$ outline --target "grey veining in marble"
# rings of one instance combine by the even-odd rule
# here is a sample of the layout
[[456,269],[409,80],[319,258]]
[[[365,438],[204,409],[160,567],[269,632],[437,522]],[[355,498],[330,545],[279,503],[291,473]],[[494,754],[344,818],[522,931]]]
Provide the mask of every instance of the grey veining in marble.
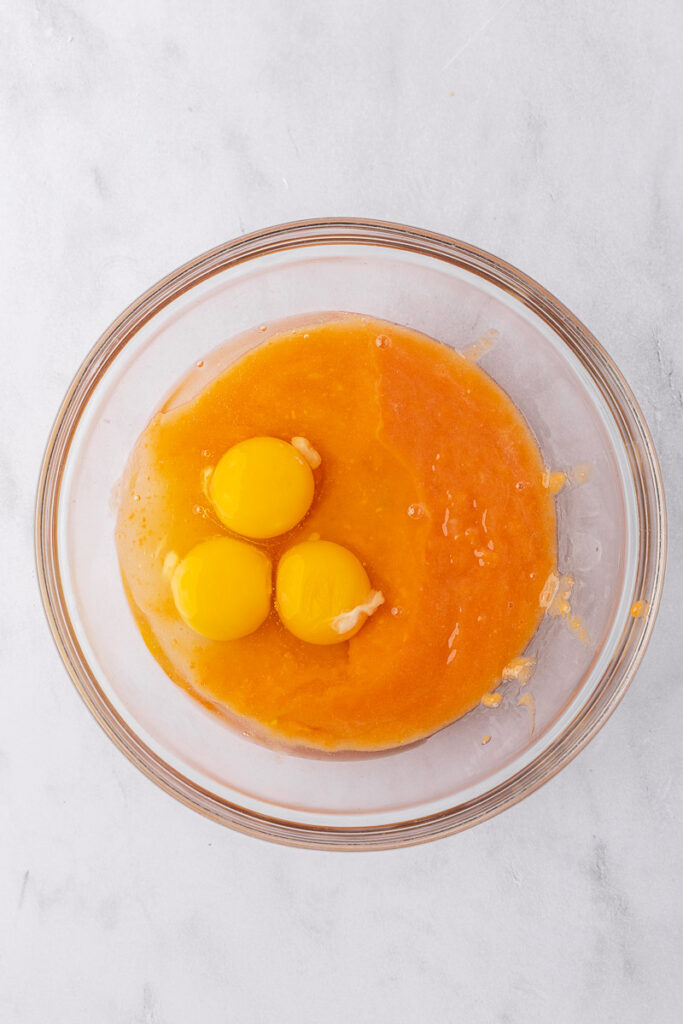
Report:
[[[0,7],[0,328],[3,394],[0,404],[0,694],[0,1020],[9,1024],[178,1024],[425,1021],[483,1024],[632,1024],[681,1021],[683,934],[683,687],[683,482],[683,120],[683,7],[679,0],[570,3],[559,0],[350,0],[335,4],[311,0],[154,0],[108,4],[92,0],[6,0]],[[644,664],[621,707],[589,748],[555,780],[521,805],[476,830],[430,846],[385,855],[322,855],[276,848],[225,831],[178,805],[135,772],[95,725],[66,678],[43,621],[32,558],[32,504],[43,445],[63,391],[94,338],[132,298],[174,266],[233,235],[279,221],[323,214],[358,215],[404,221],[454,234],[502,256],[537,278],[579,315],[615,357],[636,392],[655,436],[665,474],[671,529],[669,573],[660,620]]]

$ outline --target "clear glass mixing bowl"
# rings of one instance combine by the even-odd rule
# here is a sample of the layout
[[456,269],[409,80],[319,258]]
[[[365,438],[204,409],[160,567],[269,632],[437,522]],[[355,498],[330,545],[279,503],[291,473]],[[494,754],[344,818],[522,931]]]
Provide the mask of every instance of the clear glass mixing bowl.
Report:
[[[661,479],[652,440],[632,394],[614,363],[581,323],[542,287],[500,259],[451,238],[399,225],[355,220],[322,220],[288,224],[260,231],[216,248],[175,271],[135,301],[98,340],[69,388],[47,445],[37,498],[36,545],[39,579],[48,620],[65,665],[88,707],[115,743],[149,777],[186,804],[220,822],[259,837],[302,846],[341,849],[387,848],[428,840],[467,828],[514,804],[552,776],[592,738],[620,700],[644,653],[659,603],[664,566],[665,514]],[[131,448],[160,401],[189,366],[232,337],[235,357],[269,335],[257,329],[287,318],[334,310],[357,312],[400,323],[461,349],[493,329],[500,341],[480,363],[510,395],[534,430],[547,464],[556,469],[589,462],[593,470],[586,484],[563,491],[558,498],[559,569],[576,577],[572,603],[591,639],[583,644],[561,619],[545,619],[533,643],[539,664],[528,689],[536,700],[535,724],[511,683],[499,709],[478,709],[422,743],[377,756],[303,756],[270,749],[229,726],[170,682],[144,645],[129,610],[120,580],[114,541],[114,491]],[[638,619],[629,612],[634,601],[646,600],[650,611]]]

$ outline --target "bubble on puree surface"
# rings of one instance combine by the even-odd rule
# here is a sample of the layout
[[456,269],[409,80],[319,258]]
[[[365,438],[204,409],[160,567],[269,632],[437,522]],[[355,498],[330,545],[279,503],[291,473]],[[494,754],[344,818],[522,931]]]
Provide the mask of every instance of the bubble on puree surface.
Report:
[[[478,366],[447,347],[407,329],[356,315],[337,315],[328,321],[281,332],[208,380],[207,367],[192,370],[139,437],[126,471],[117,526],[117,545],[124,584],[136,621],[149,648],[172,680],[266,740],[324,750],[375,750],[403,744],[425,736],[467,712],[500,683],[505,666],[524,652],[541,618],[540,593],[556,561],[554,496],[542,485],[544,466],[532,434],[510,399]],[[277,582],[276,607],[268,590],[264,620],[250,632],[234,639],[212,639],[175,606],[179,570],[201,543],[242,531],[243,544],[274,566]],[[221,461],[237,445],[278,440],[299,477],[290,488],[261,454],[250,479],[287,506],[267,523],[246,497],[237,515],[223,491]],[[307,583],[317,576],[313,563],[294,569],[296,552],[327,543],[341,547],[361,568],[346,575],[334,559],[327,563],[328,589]],[[315,454],[315,479],[303,452],[288,442],[304,438]],[[351,618],[339,618],[333,610],[352,601]],[[210,620],[220,602],[210,599],[202,612]],[[255,600],[250,625],[265,612]],[[332,620],[342,632],[329,643]],[[246,596],[255,580],[236,587]]]

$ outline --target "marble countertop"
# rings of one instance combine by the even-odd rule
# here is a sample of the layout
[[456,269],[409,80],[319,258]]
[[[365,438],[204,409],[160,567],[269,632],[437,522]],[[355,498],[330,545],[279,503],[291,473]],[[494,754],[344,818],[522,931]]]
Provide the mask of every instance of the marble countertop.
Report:
[[[0,11],[1,282],[0,329],[4,387],[0,413],[0,622],[0,1019],[8,1024],[131,1024],[467,1021],[473,1024],[635,1024],[681,1020],[683,935],[683,716],[681,603],[683,599],[683,254],[682,7],[680,0],[567,3],[562,0],[435,0],[431,2],[268,0],[149,1],[25,0]],[[561,775],[522,804],[472,831],[428,846],[384,854],[323,854],[279,848],[232,833],[186,810],[144,779],[99,731],[68,680],[43,622],[31,550],[34,490],[46,434],[73,372],[102,329],[142,290],[186,259],[239,233],[289,219],[334,214],[398,220],[453,234],[504,257],[549,287],[590,327],[624,369],[655,435],[666,482],[671,531],[668,578],[659,621],[643,666],[622,705],[593,743]]]

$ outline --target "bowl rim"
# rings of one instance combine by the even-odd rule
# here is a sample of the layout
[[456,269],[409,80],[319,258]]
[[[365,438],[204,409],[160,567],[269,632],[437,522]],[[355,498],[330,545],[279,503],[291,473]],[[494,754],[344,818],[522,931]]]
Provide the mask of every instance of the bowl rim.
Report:
[[[171,796],[209,818],[248,835],[297,847],[336,850],[382,850],[421,843],[462,831],[509,808],[550,780],[589,743],[617,707],[639,666],[652,633],[662,594],[666,556],[666,512],[662,477],[652,437],[634,395],[617,365],[583,324],[546,289],[512,265],[479,248],[446,235],[393,222],[339,217],[287,222],[234,238],[181,265],[135,299],[101,335],[76,372],[58,411],[47,442],[37,486],[34,534],[36,569],[44,611],[58,652],[79,694],[105,732],[134,765]],[[193,782],[151,750],[121,717],[101,689],[76,638],[62,587],[57,542],[60,495],[65,467],[76,428],[101,377],[138,330],[178,296],[220,272],[276,252],[330,244],[369,245],[417,253],[461,267],[503,290],[537,314],[575,355],[601,393],[622,437],[633,477],[639,524],[635,592],[648,597],[648,615],[627,622],[614,654],[586,703],[553,741],[517,773],[478,796],[441,812],[386,825],[326,826],[294,822],[258,813],[226,800]]]

